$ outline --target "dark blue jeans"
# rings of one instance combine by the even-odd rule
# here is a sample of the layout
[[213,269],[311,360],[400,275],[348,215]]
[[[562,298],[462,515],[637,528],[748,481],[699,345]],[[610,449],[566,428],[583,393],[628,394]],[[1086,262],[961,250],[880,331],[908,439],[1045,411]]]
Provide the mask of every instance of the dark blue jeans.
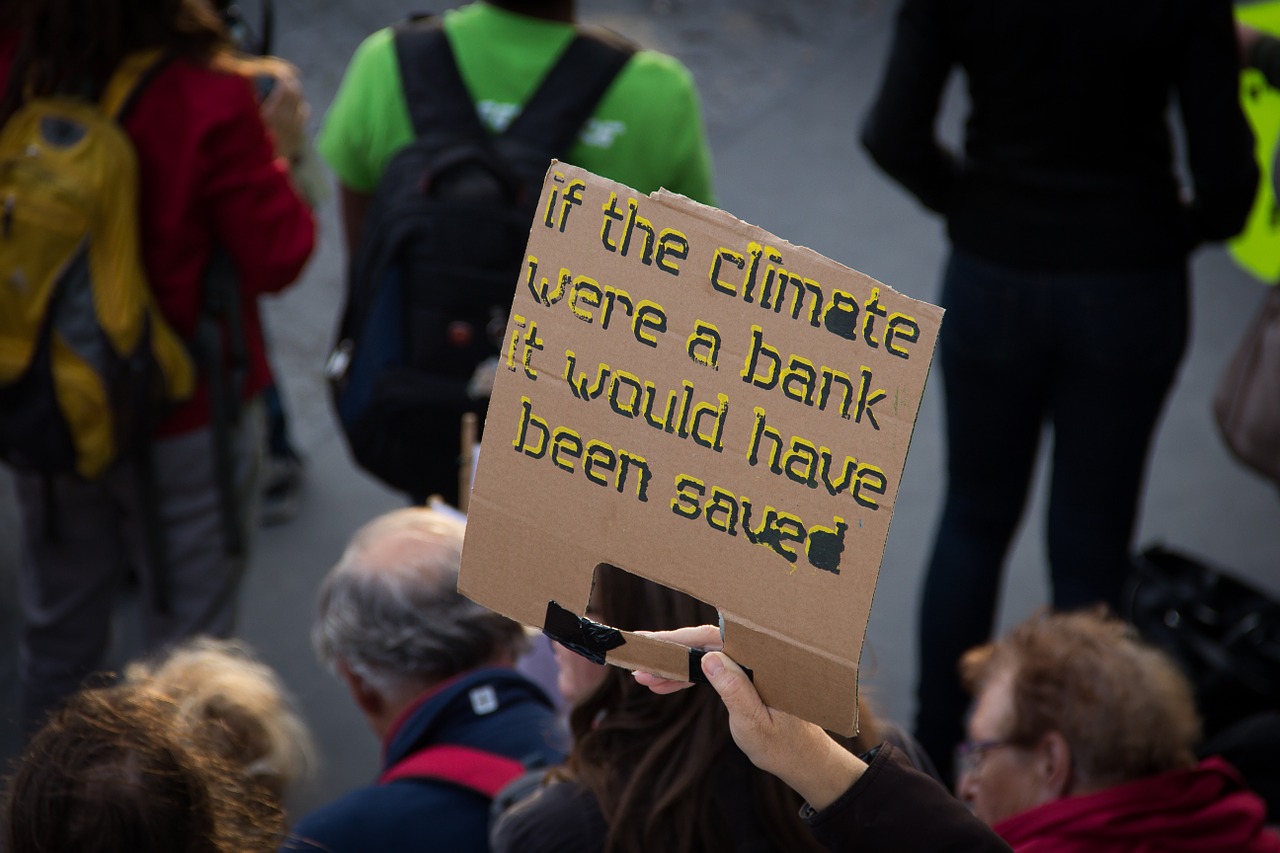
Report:
[[957,662],[963,652],[990,639],[1006,553],[1024,511],[1040,440],[1047,425],[1053,437],[1046,537],[1054,608],[1067,610],[1102,601],[1116,609],[1131,562],[1131,546],[1148,452],[1157,420],[1186,348],[1188,329],[1188,283],[1186,269],[1070,274],[1012,270],[953,251],[945,272],[942,301],[946,311],[938,344],[946,414],[947,480],[944,504],[923,592],[920,620],[916,735],[948,779],[954,745],[961,739],[968,698],[958,677]]

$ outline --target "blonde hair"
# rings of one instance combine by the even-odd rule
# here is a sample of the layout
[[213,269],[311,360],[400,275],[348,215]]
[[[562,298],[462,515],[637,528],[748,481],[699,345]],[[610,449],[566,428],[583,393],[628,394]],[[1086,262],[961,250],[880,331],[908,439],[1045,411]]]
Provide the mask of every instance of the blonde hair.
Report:
[[222,756],[280,800],[289,787],[311,774],[316,764],[316,751],[306,724],[294,708],[291,697],[275,671],[257,659],[249,647],[239,641],[197,637],[173,649],[167,656],[152,662],[135,662],[125,669],[126,682],[147,688],[171,701],[176,711],[175,728]]

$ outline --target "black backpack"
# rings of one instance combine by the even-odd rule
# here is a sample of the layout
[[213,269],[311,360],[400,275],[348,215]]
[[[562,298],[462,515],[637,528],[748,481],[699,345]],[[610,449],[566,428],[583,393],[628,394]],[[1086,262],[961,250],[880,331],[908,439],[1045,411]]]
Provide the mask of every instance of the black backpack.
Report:
[[498,355],[542,183],[552,158],[562,158],[635,48],[610,34],[580,30],[506,131],[495,137],[480,123],[438,18],[406,21],[395,29],[395,48],[416,140],[393,157],[374,194],[349,270],[347,302],[327,372],[340,422],[356,462],[384,482],[420,500],[434,493],[457,505],[461,418],[470,411],[482,421],[489,400],[468,391],[478,365]]
[[1280,601],[1206,561],[1155,544],[1140,552],[1125,590],[1125,617],[1136,627],[1143,638],[1171,656],[1191,682],[1207,740],[1255,715],[1280,710]]

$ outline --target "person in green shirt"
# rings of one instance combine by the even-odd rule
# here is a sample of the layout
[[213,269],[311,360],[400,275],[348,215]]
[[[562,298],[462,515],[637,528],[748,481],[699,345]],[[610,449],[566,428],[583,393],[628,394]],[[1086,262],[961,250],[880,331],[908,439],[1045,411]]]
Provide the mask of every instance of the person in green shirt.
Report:
[[[698,98],[690,72],[677,59],[652,50],[639,50],[626,65],[602,99],[566,157],[569,162],[646,193],[662,188],[714,205],[711,162]],[[497,134],[508,125],[574,36],[575,3],[571,0],[480,0],[444,14],[442,22],[463,78],[484,124]],[[387,27],[372,34],[356,50],[325,120],[316,146],[338,179],[347,251],[357,245],[365,213],[382,174],[393,155],[415,138],[397,64],[392,30]]]

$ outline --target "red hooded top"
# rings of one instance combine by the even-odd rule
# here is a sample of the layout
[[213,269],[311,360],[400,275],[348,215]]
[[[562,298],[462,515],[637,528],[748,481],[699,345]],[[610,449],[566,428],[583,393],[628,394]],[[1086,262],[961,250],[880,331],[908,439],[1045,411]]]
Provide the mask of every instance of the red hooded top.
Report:
[[[276,158],[249,79],[177,58],[161,71],[140,95],[124,126],[137,151],[140,183],[140,232],[144,265],[161,311],[184,340],[193,336],[200,307],[200,285],[215,244],[228,250],[238,274],[248,362],[242,396],[247,399],[263,391],[270,379],[257,303],[260,294],[277,292],[297,278],[314,247],[315,223],[309,208],[291,187],[287,164]],[[159,435],[173,435],[205,426],[210,420],[207,379],[199,372],[196,394],[160,423]],[[17,44],[16,35],[0,33],[0,93],[7,84]]]
[[1222,759],[1209,758],[1193,769],[1175,771],[1112,787],[1097,793],[1060,799],[1021,813],[996,824],[993,829],[1019,853],[1255,853],[1280,853],[1280,835],[1265,828],[1266,806],[1260,798],[1245,788],[1239,774]]

